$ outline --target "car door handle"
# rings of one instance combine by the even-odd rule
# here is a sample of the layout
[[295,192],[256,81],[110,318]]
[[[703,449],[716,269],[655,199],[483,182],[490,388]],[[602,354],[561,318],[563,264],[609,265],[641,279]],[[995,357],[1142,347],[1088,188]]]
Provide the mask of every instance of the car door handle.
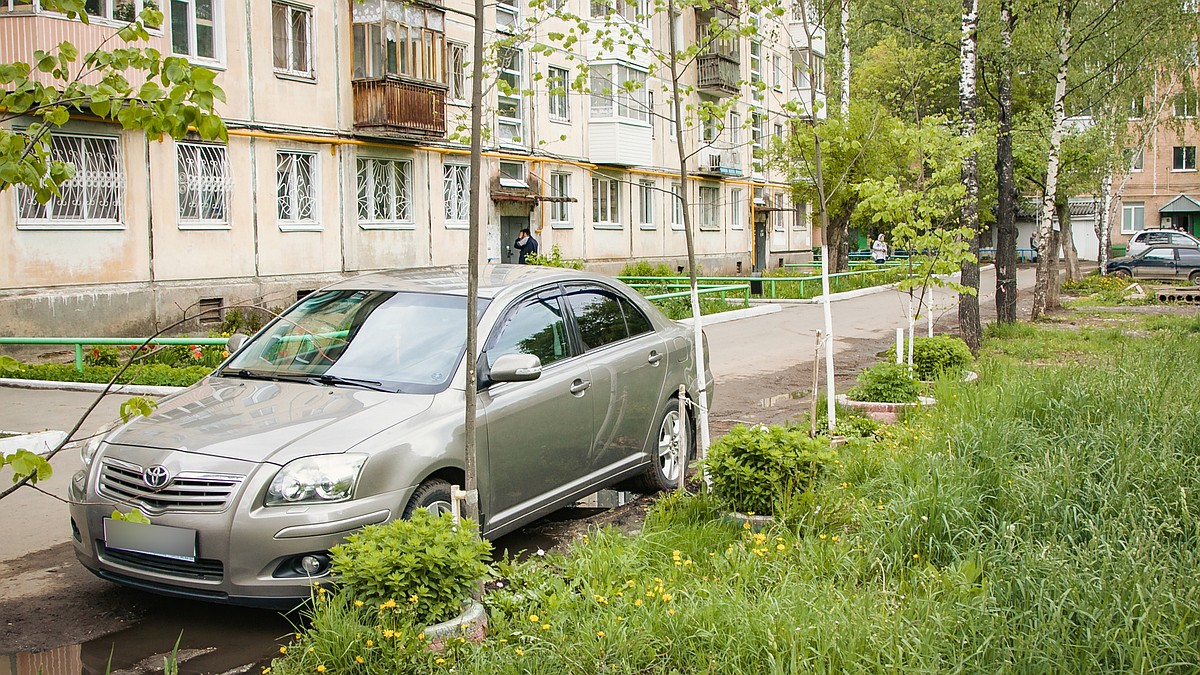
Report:
[[661,353],[656,350],[652,350],[649,355],[647,361],[652,365],[657,366],[661,361],[663,357]]
[[576,379],[572,384],[570,391],[573,395],[577,395],[581,394],[590,387],[591,383],[592,382],[581,379]]

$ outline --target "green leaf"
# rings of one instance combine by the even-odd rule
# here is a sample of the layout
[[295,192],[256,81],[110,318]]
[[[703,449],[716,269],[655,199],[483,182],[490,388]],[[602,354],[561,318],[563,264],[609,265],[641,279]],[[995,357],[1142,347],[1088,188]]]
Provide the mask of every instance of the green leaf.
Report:
[[127,422],[135,416],[139,416],[148,417],[156,409],[158,405],[156,401],[142,397],[132,397],[122,403],[119,409],[119,414],[123,422]]
[[20,449],[14,453],[4,457],[4,462],[11,466],[14,472],[12,483],[16,483],[29,476],[31,485],[50,477],[52,473],[52,467],[46,459],[28,450]]
[[134,508],[128,513],[123,513],[118,510],[114,510],[110,516],[112,520],[122,521],[136,523],[147,524],[151,524],[149,518],[142,513],[139,509]]

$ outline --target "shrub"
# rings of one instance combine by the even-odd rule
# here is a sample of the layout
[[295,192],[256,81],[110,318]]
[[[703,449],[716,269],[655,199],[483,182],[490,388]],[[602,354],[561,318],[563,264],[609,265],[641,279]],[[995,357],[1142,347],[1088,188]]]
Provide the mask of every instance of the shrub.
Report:
[[[969,348],[964,341],[959,338],[947,335],[939,335],[931,337],[916,337],[913,343],[913,369],[917,378],[923,380],[933,380],[944,375],[954,377],[960,376],[974,360]],[[895,359],[895,348],[893,344],[886,353],[884,358],[892,363]]]
[[479,537],[475,526],[467,521],[455,525],[449,512],[437,515],[420,508],[407,520],[402,519],[383,525],[368,526],[346,538],[346,542],[331,549],[333,574],[339,578],[343,593],[369,604],[382,604],[390,601],[411,611],[416,622],[428,624],[446,620],[458,614],[463,601],[469,597],[477,582],[486,576],[488,568],[484,561],[492,546]]
[[[69,364],[20,364],[8,370],[8,376],[21,379],[94,383],[108,383],[119,370],[119,367],[107,366],[85,366],[83,371],[76,370],[74,366]],[[203,366],[195,366],[175,368],[162,364],[132,365],[117,382],[121,384],[134,384],[152,386],[190,386],[212,372],[211,368]]]
[[806,490],[823,467],[835,460],[836,454],[830,447],[828,437],[809,438],[806,431],[798,427],[747,425],[737,424],[710,448],[706,465],[715,495],[735,510],[748,513],[774,514],[781,498],[789,493]]
[[1062,283],[1061,290],[1068,292],[1079,292],[1083,294],[1111,292],[1120,292],[1125,290],[1131,283],[1129,279],[1111,275],[1100,275],[1097,270],[1076,281],[1066,281]]
[[84,352],[84,364],[90,366],[102,366],[115,367],[122,364],[122,356],[116,347],[105,345],[94,345]]
[[527,257],[528,264],[572,269],[579,270],[583,270],[583,261],[575,259],[567,259],[563,257],[561,250],[557,244],[551,247],[550,253],[540,253],[531,255]]
[[862,371],[858,377],[858,385],[848,391],[847,395],[851,400],[894,403],[912,403],[918,400],[920,392],[920,382],[909,374],[907,366],[888,362],[876,364]]
[[618,276],[652,276],[671,277],[680,276],[680,273],[670,268],[664,263],[653,264],[648,261],[640,260],[626,265],[622,270]]

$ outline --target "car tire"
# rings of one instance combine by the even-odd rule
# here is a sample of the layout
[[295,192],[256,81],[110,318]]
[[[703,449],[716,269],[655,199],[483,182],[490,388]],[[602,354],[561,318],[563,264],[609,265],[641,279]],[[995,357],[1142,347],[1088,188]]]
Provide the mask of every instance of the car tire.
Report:
[[1115,269],[1109,273],[1113,276],[1123,278],[1128,278],[1132,276],[1129,271],[1125,269]]
[[[657,426],[651,461],[642,475],[635,478],[630,484],[630,490],[642,494],[651,494],[677,487],[680,470],[685,470],[687,464],[695,454],[695,442],[689,415],[680,420],[678,398],[670,398]],[[686,448],[687,461],[680,463],[680,446]]]
[[408,519],[418,509],[424,509],[429,510],[436,514],[451,512],[451,486],[448,482],[438,479],[430,479],[420,484],[411,497],[403,512],[403,518]]
[[1193,285],[1200,286],[1200,270],[1191,272],[1189,279]]

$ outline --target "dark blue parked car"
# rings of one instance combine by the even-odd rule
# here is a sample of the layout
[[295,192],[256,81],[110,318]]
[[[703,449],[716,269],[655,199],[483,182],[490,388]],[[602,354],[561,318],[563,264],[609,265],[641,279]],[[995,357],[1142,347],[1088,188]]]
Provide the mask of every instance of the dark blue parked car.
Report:
[[1194,247],[1174,246],[1153,246],[1135,254],[1113,259],[1107,264],[1106,272],[1112,275],[1145,279],[1172,281],[1187,280],[1196,285],[1200,285],[1200,250]]

